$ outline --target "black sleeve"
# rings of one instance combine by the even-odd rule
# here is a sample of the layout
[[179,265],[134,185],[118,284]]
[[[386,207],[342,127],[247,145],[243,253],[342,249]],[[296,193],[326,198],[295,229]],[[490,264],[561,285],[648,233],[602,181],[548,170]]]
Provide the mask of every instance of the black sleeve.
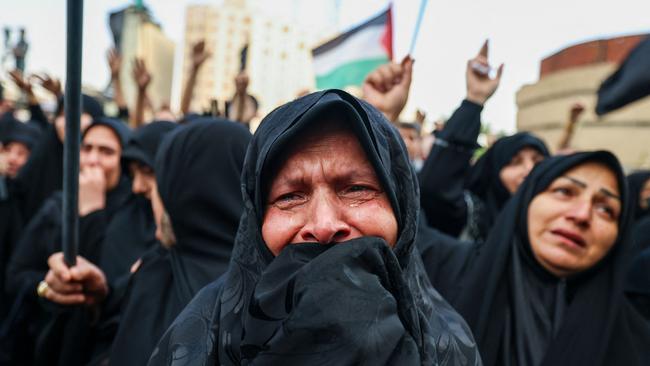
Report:
[[105,210],[101,209],[90,213],[84,216],[79,218],[79,253],[85,258],[96,265],[100,267],[101,251],[108,224]]
[[29,105],[29,109],[31,116],[31,120],[35,121],[38,125],[40,127],[43,129],[50,124],[46,116],[42,110],[39,104],[31,104]]
[[459,235],[466,222],[467,209],[463,193],[466,177],[470,168],[470,162],[474,151],[478,146],[476,141],[481,128],[480,114],[483,107],[468,100],[464,100],[448,121],[436,140],[434,145],[419,175],[421,195],[421,206],[426,214],[429,225],[453,236]]
[[122,120],[127,121],[129,120],[129,109],[126,107],[120,107],[118,111],[118,113],[117,118]]
[[23,233],[7,266],[6,287],[8,294],[16,295],[22,288],[28,288],[28,296],[37,297],[36,290],[38,283],[44,279],[49,268],[47,261],[49,257],[53,252],[53,248],[60,245],[61,235],[60,224],[60,206],[53,200],[48,200],[28,224]]
[[443,297],[449,301],[455,298],[459,293],[464,275],[471,270],[471,260],[477,256],[480,246],[476,243],[457,239],[428,226],[425,222],[420,222],[416,238],[416,246],[420,254],[425,270],[430,281],[434,287]]

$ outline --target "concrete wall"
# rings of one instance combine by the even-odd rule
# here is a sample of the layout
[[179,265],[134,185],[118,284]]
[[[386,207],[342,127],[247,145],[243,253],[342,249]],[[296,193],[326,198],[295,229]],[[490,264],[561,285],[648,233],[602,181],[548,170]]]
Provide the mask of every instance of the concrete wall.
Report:
[[586,107],[577,124],[571,147],[580,150],[606,149],[615,153],[627,169],[650,168],[650,98],[645,98],[599,118],[594,112],[597,99],[596,93],[602,81],[618,68],[630,52],[646,35],[633,35],[609,39],[592,41],[568,47],[542,60],[540,67],[540,79],[537,83],[523,86],[517,93],[516,100],[518,108],[517,117],[517,129],[521,131],[530,131],[543,138],[554,152],[569,117],[570,107],[577,102],[583,103]]

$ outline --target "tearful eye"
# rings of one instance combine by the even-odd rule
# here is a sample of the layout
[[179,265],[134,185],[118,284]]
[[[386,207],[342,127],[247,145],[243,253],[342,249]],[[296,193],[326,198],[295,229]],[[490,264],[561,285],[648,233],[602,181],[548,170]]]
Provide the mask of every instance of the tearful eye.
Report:
[[615,210],[610,206],[605,204],[601,204],[596,206],[596,208],[597,212],[601,213],[607,217],[607,218],[612,220],[617,219],[617,215]]
[[350,199],[358,201],[366,201],[371,199],[375,197],[379,192],[379,190],[373,187],[366,185],[358,184],[354,184],[356,185],[351,185],[341,191],[340,196],[345,199]]
[[559,196],[566,197],[570,197],[572,194],[572,192],[570,188],[562,187],[556,187],[551,191]]
[[275,206],[281,209],[288,209],[304,203],[306,199],[304,195],[297,192],[291,192],[289,193],[281,194],[270,203],[270,204]]

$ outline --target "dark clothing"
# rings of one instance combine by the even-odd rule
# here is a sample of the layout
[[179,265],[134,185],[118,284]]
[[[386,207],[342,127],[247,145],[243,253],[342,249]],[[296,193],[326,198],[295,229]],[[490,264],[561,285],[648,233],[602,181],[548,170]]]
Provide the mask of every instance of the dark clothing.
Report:
[[154,165],[155,156],[159,146],[164,136],[179,125],[175,123],[166,121],[154,121],[135,130],[122,153],[122,160],[127,162],[132,161],[136,161],[153,169]]
[[444,129],[440,132],[420,174],[420,184],[422,192],[421,202],[430,226],[452,236],[471,241],[484,241],[498,214],[510,195],[498,176],[500,172],[520,150],[526,147],[532,147],[545,156],[549,155],[547,148],[539,138],[524,132],[500,139],[481,156],[473,166],[469,165],[475,149],[479,146],[476,143],[480,130],[480,118],[481,106],[465,100],[445,125]]
[[226,272],[243,208],[241,196],[240,177],[247,146],[251,138],[250,132],[240,124],[230,121],[204,118],[170,132],[160,145],[155,164],[158,191],[169,216],[177,242],[168,250],[161,248],[154,251],[143,258],[142,266],[133,277],[128,297],[123,310],[122,321],[111,352],[110,361],[111,365],[142,365],[146,363],[158,340],[176,317],[200,289]]
[[23,144],[31,151],[38,141],[42,131],[35,121],[24,123],[16,120],[12,122],[8,121],[11,127],[5,131],[4,135],[0,137],[3,145],[7,145],[12,142],[18,142]]
[[636,254],[630,266],[626,281],[625,289],[628,297],[645,316],[646,318],[650,319],[650,216],[645,216],[635,222],[632,232],[632,236],[636,247]]
[[[650,325],[623,295],[623,284],[629,259],[634,249],[628,235],[631,211],[626,202],[628,194],[622,169],[616,158],[610,153],[600,151],[547,159],[536,167],[503,209],[485,243],[453,243],[452,238],[437,240],[421,247],[425,264],[432,282],[469,323],[476,337],[485,365],[647,365],[650,361]],[[552,181],[568,170],[580,164],[595,161],[607,165],[616,175],[623,203],[619,223],[619,234],[610,252],[595,266],[579,274],[563,279],[558,278],[546,271],[536,260],[528,241],[527,224],[528,207],[535,196],[547,188]]]
[[43,204],[43,202],[55,192],[62,189],[63,169],[63,145],[59,139],[54,126],[48,125],[44,127],[41,137],[31,153],[29,159],[16,178],[17,184],[17,193],[21,208],[22,214],[26,221],[31,220]]
[[[8,289],[13,295],[25,293],[22,301],[27,305],[24,311],[33,311],[28,317],[28,327],[39,332],[40,336],[32,335],[36,340],[36,364],[60,364],[73,365],[87,362],[93,349],[93,338],[94,334],[90,328],[90,318],[97,318],[99,314],[83,307],[61,307],[41,300],[45,307],[40,309],[37,305],[39,301],[35,290],[39,282],[44,279],[48,269],[47,261],[50,255],[61,250],[61,225],[62,196],[59,192],[47,201],[26,228],[9,265],[7,283]],[[123,178],[118,187],[108,193],[106,208],[89,214],[80,219],[79,255],[98,265],[106,275],[108,283],[114,286],[128,276],[130,267],[154,242],[154,234],[155,228],[148,201],[133,195],[130,191],[130,181]],[[35,320],[40,324],[32,324]]]
[[470,101],[464,100],[459,107],[448,120],[443,130],[438,133],[436,140],[419,174],[421,194],[421,205],[425,213],[429,225],[453,236],[459,236],[466,223],[468,208],[464,199],[465,179],[471,167],[469,163],[477,146],[477,141],[481,126],[480,115],[483,107]]
[[634,210],[634,219],[638,220],[650,214],[650,208],[642,208],[641,205],[640,195],[644,185],[650,178],[650,171],[638,171],[628,175],[627,178],[629,186],[630,192],[630,198],[632,202],[632,206]]
[[[471,335],[461,317],[441,298],[428,281],[414,246],[418,222],[418,189],[416,177],[399,134],[376,108],[339,90],[329,90],[308,95],[274,110],[262,122],[251,142],[243,168],[242,185],[244,208],[228,272],[218,280],[201,291],[183,311],[164,335],[149,361],[150,365],[181,363],[206,365],[273,364],[292,365],[315,364],[322,365],[373,364],[476,365],[481,363]],[[302,244],[288,245],[275,258],[261,237],[261,225],[266,202],[263,189],[269,185],[269,170],[280,155],[297,140],[304,129],[332,119],[344,121],[358,138],[390,201],[399,227],[398,239],[392,249],[380,238],[364,237],[333,245]]]

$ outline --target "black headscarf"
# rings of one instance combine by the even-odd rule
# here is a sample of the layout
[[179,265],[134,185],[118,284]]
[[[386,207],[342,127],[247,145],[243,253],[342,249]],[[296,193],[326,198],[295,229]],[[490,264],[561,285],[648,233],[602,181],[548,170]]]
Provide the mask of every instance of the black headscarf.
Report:
[[142,365],[147,361],[159,338],[180,312],[200,289],[223,274],[227,269],[243,207],[241,196],[240,177],[246,150],[252,134],[242,125],[231,121],[209,118],[201,118],[188,125],[180,127],[164,139],[156,157],[155,172],[160,196],[169,215],[177,242],[169,250],[159,249],[143,258],[143,264],[134,276],[127,304],[124,310],[120,328],[112,349],[110,361],[114,365]]
[[627,176],[629,188],[630,188],[630,199],[633,201],[632,208],[634,211],[634,219],[637,220],[649,214],[650,212],[650,208],[645,208],[645,209],[640,206],[640,194],[642,190],[644,185],[650,178],[650,171],[638,171],[632,173]]
[[169,132],[179,125],[168,121],[154,121],[135,130],[132,134],[131,138],[122,153],[122,159],[126,161],[136,161],[153,169],[154,165],[155,156],[163,137]]
[[488,226],[496,217],[505,203],[511,197],[510,193],[503,184],[500,177],[500,172],[521,149],[528,147],[533,148],[546,157],[548,157],[549,153],[546,146],[542,140],[527,132],[521,132],[513,135],[501,138],[498,140],[480,157],[472,168],[467,179],[466,188],[481,199],[485,203],[489,220]]
[[[617,158],[609,152],[597,151],[550,158],[536,167],[501,212],[487,241],[467,265],[465,271],[456,278],[462,283],[460,291],[450,301],[469,323],[474,331],[485,365],[648,365],[649,359],[650,330],[647,323],[633,308],[623,295],[623,282],[633,245],[627,238],[631,214],[625,177]],[[621,194],[622,206],[616,242],[605,258],[588,270],[561,281],[542,268],[534,258],[528,239],[527,213],[530,202],[554,180],[568,170],[586,162],[598,162],[607,166],[615,173]]]
[[[31,153],[28,161],[22,169],[16,179],[21,201],[22,213],[25,220],[30,220],[40,208],[44,201],[55,192],[62,189],[63,171],[63,144],[58,136],[54,124],[49,124],[45,128],[37,143]],[[91,97],[82,95],[82,112],[90,115],[94,120],[103,117],[102,108],[98,101]],[[63,99],[60,99],[58,108],[63,109]]]
[[[14,294],[24,293],[25,311],[33,311],[27,318],[31,328],[42,332],[36,343],[36,363],[71,365],[86,362],[96,350],[93,343],[98,341],[98,331],[94,327],[98,315],[84,307],[63,307],[47,313],[29,306],[37,300],[34,289],[45,276],[48,270],[47,261],[50,255],[61,250],[62,194],[56,191],[44,204],[27,226],[9,265],[7,285]],[[98,265],[105,274],[110,287],[126,280],[132,264],[155,243],[154,236],[155,228],[150,206],[147,200],[132,194],[130,181],[123,170],[118,184],[106,193],[106,207],[79,218],[79,254]],[[100,118],[92,123],[84,132],[84,136],[96,126],[105,126],[114,131],[122,147],[129,136],[129,128],[119,120]],[[109,321],[101,317],[101,324]]]
[[[228,272],[197,295],[162,338],[149,363],[154,365],[175,363],[235,365],[242,364],[333,364],[414,364],[475,365],[480,363],[473,339],[462,319],[438,294],[428,282],[414,244],[418,219],[419,193],[416,177],[399,134],[376,108],[339,90],[328,90],[303,97],[274,110],[262,122],[249,146],[242,176],[242,190],[245,206]],[[263,212],[266,206],[262,191],[267,182],[264,177],[274,159],[285,149],[295,143],[304,129],[312,127],[328,114],[338,116],[348,123],[363,147],[392,205],[399,227],[399,236],[393,249],[379,238],[365,237],[334,245],[299,244],[288,245],[275,258],[262,239],[261,230]]]
[[23,123],[15,119],[9,119],[1,123],[6,123],[10,126],[5,131],[5,133],[0,137],[3,145],[6,145],[12,142],[19,142],[25,144],[30,151],[36,144],[41,134],[41,129],[31,123]]

